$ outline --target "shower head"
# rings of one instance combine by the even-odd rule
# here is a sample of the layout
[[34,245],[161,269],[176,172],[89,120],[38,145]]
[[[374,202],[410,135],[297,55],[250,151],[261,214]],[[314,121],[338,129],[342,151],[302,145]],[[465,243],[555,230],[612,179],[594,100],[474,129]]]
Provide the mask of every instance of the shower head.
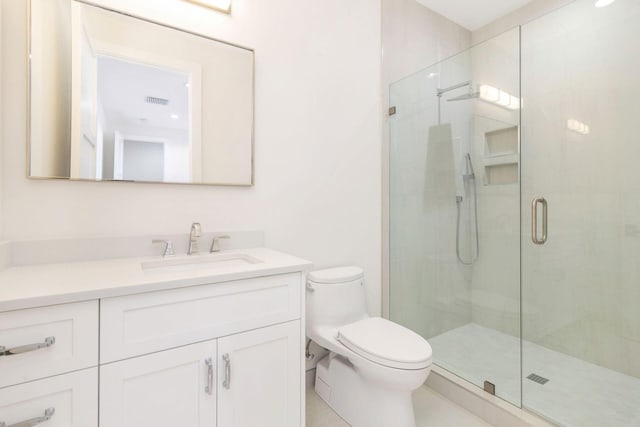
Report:
[[464,100],[474,99],[478,99],[480,95],[479,92],[469,92],[469,93],[452,98],[448,99],[447,98],[447,102],[459,101]]

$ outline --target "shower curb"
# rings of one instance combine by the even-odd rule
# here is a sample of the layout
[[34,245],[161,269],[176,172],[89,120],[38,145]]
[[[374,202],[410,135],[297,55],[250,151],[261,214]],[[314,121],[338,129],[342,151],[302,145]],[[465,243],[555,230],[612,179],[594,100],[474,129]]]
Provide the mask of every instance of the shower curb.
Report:
[[462,379],[440,367],[434,365],[425,385],[432,389],[495,427],[554,427],[555,425],[523,409],[518,408],[495,396],[490,395],[474,385]]

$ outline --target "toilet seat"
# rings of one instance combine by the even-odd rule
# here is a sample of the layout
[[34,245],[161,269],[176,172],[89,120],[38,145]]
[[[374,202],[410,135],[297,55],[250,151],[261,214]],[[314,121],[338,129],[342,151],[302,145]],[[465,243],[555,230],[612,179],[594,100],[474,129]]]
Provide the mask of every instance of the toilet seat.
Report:
[[363,319],[338,328],[337,340],[350,350],[364,358],[381,365],[397,369],[414,370],[423,369],[431,365],[432,349],[426,340],[412,331],[400,325],[385,319],[377,317]]

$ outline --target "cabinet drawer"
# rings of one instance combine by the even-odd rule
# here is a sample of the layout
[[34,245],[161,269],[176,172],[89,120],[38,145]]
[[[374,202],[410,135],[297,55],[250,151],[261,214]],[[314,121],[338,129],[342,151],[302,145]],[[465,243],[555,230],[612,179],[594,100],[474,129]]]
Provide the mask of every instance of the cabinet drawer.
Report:
[[66,304],[0,313],[0,344],[5,350],[0,352],[0,388],[24,382],[98,365],[98,301],[89,301],[80,303]]
[[300,273],[290,274],[229,282],[121,297],[101,299],[101,362],[105,363],[231,334],[264,326],[301,318],[301,288],[302,278]]
[[[98,425],[98,368],[91,368],[76,372],[0,389],[0,426],[4,422],[7,427],[30,420],[36,421],[39,417],[51,416],[48,420],[41,420],[44,427],[94,427]],[[27,423],[23,425],[37,425]]]

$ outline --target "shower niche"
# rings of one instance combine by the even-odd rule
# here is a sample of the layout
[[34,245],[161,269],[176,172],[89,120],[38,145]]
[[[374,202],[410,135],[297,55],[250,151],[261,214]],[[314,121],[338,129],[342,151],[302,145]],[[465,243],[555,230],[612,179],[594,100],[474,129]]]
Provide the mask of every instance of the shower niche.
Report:
[[518,184],[519,155],[518,148],[518,126],[507,127],[489,131],[484,133],[484,185],[497,185]]

